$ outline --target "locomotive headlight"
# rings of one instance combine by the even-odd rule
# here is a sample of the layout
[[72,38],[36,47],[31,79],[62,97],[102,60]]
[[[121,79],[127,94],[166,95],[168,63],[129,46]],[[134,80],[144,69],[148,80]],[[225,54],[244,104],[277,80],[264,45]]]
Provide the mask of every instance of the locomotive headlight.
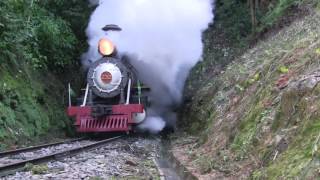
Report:
[[112,54],[115,50],[115,47],[113,43],[109,40],[105,38],[102,38],[99,42],[99,47],[98,45],[99,53],[104,56],[108,56]]

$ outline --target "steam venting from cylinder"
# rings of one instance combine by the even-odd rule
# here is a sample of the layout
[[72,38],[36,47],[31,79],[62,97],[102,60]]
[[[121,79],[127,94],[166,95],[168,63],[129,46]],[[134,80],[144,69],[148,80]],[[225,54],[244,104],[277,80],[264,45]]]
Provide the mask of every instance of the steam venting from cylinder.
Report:
[[[90,0],[90,2],[98,5],[92,15],[86,32],[88,37],[89,49],[82,57],[82,61],[83,65],[88,66],[93,62],[102,57],[98,52],[97,47],[98,41],[103,37],[108,37],[117,47],[118,52],[129,55],[133,66],[137,69],[139,78],[148,86],[151,88],[150,97],[152,106],[148,110],[148,117],[146,121],[140,125],[140,129],[149,131],[155,133],[161,131],[166,125],[174,126],[176,119],[174,111],[181,101],[183,88],[186,79],[190,70],[201,58],[203,46],[202,43],[202,33],[213,19],[213,6],[214,2],[211,0],[99,0]],[[109,32],[106,34],[101,28],[108,24],[114,24],[118,25],[122,28],[122,32]]]

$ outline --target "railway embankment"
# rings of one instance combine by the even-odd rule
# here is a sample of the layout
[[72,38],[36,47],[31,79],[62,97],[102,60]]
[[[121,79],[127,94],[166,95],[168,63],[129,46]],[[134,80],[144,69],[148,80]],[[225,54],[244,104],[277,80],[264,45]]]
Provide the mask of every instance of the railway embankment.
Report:
[[24,0],[17,1],[1,1],[0,4],[0,150],[9,149],[14,149],[21,145],[41,141],[48,141],[56,137],[63,137],[71,126],[71,123],[65,114],[65,108],[67,104],[66,91],[67,83],[71,82],[73,86],[80,84],[80,74],[79,55],[86,44],[84,30],[89,14],[90,9],[85,1],[77,2],[48,1],[44,2]]
[[[184,128],[186,133],[172,137],[172,151],[174,156],[192,173],[200,179],[318,179],[320,175],[319,163],[320,157],[319,147],[320,143],[320,94],[320,13],[319,6],[310,8],[307,14],[294,19],[291,23],[270,33],[264,39],[258,40],[252,47],[248,47],[236,55],[231,63],[218,70],[213,67],[208,66],[208,58],[196,67],[190,77],[186,90],[185,104],[181,111],[180,127]],[[197,82],[197,78],[203,80],[201,83]],[[233,53],[226,49],[226,53]]]

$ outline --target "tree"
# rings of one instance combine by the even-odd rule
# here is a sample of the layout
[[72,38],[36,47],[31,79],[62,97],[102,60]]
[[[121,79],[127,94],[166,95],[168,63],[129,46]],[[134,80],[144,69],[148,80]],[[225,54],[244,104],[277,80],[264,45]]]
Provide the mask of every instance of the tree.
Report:
[[256,32],[256,28],[258,23],[257,22],[257,12],[259,8],[259,6],[260,0],[248,0],[248,2],[250,9],[251,19],[252,29],[252,33],[255,33]]

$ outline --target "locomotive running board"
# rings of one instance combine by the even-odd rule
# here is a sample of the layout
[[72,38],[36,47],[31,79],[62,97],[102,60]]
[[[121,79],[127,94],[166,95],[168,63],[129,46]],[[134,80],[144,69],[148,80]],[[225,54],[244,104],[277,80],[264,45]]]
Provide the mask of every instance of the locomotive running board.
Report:
[[67,109],[69,117],[75,117],[76,121],[75,120],[75,125],[78,132],[126,132],[130,131],[132,127],[135,123],[132,118],[133,113],[142,113],[144,108],[142,104],[131,104],[125,105],[112,105],[112,114],[104,116],[98,118],[92,116],[92,110],[91,106],[79,107],[72,106]]

